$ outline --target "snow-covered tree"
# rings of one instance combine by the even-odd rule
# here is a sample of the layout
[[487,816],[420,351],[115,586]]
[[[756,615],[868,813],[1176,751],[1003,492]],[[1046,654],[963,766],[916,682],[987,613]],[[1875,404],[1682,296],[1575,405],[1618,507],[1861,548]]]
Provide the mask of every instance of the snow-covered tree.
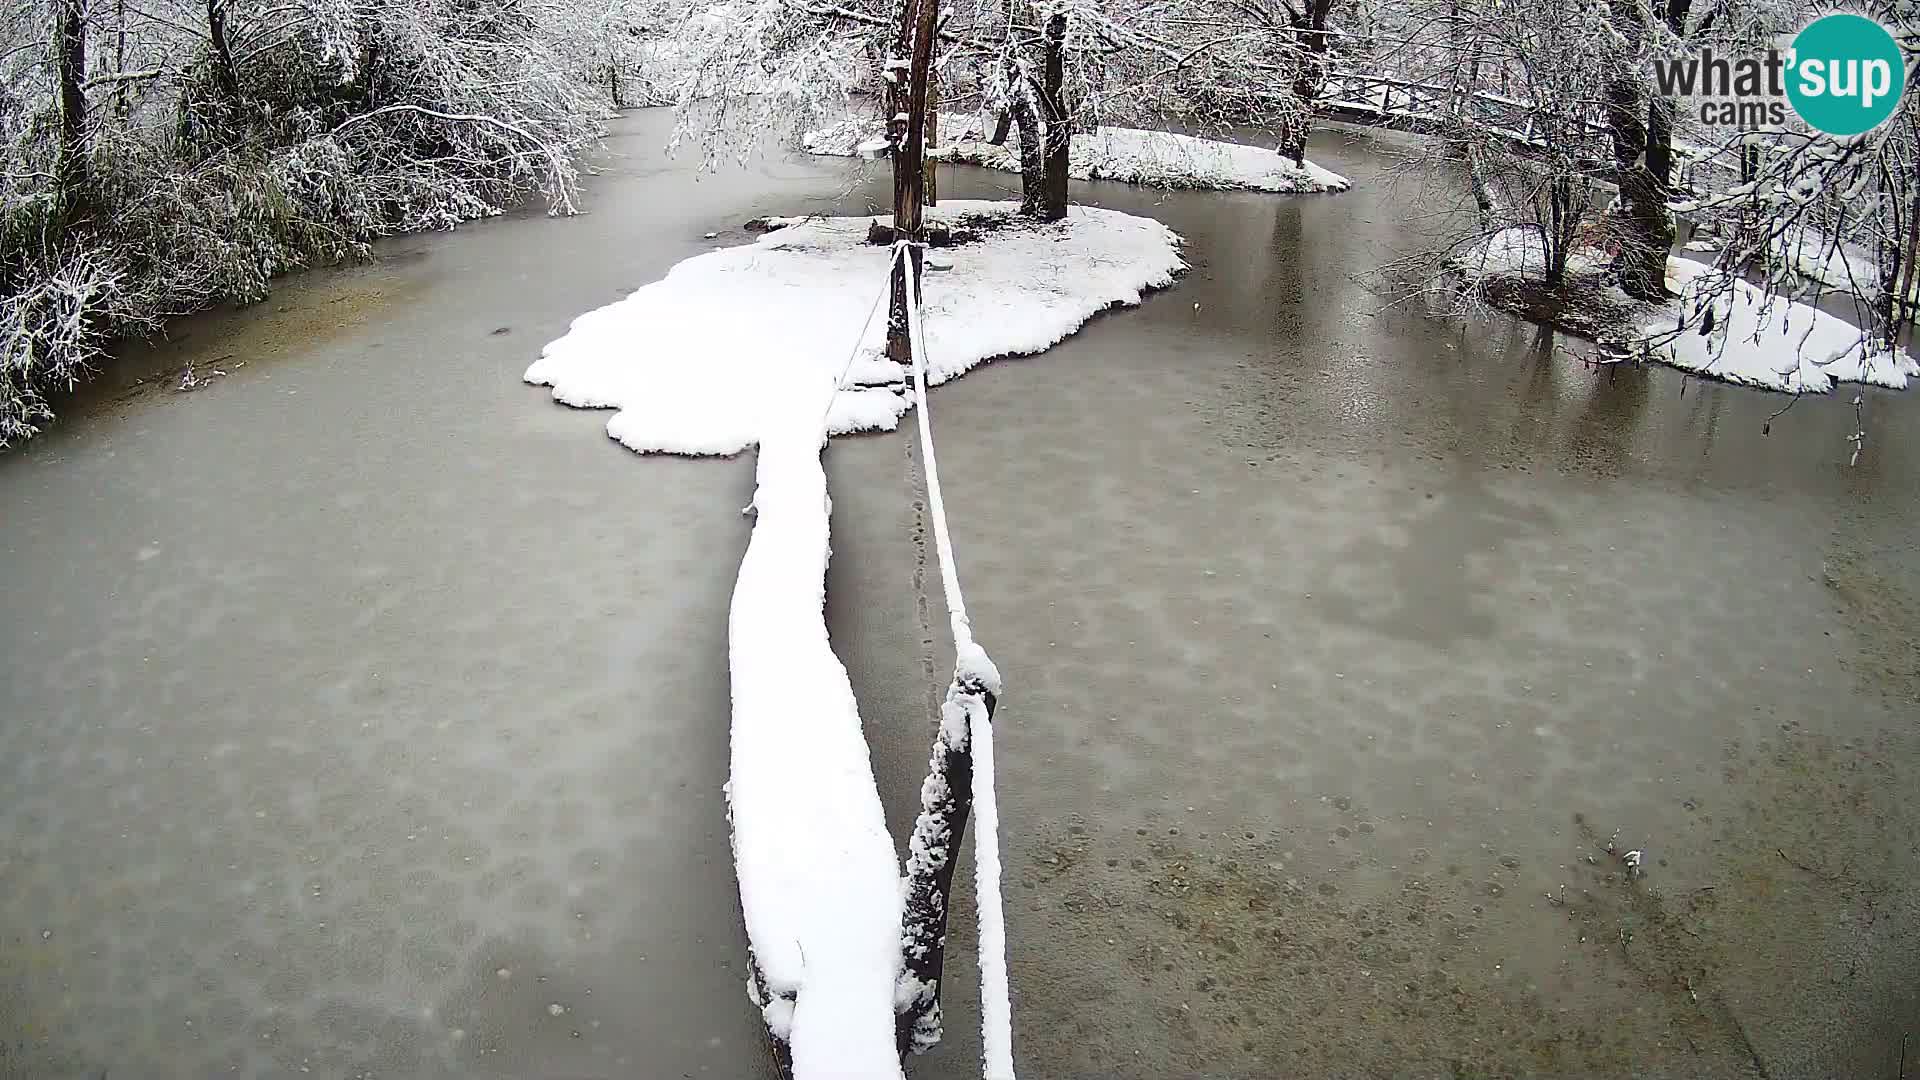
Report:
[[28,436],[50,417],[46,394],[77,381],[114,337],[151,332],[167,317],[221,302],[258,300],[273,275],[295,267],[353,256],[373,237],[394,231],[445,226],[502,210],[537,191],[560,213],[573,210],[578,180],[573,157],[596,137],[610,99],[605,60],[579,50],[582,39],[613,40],[604,0],[116,0],[28,0],[0,17],[0,446]]

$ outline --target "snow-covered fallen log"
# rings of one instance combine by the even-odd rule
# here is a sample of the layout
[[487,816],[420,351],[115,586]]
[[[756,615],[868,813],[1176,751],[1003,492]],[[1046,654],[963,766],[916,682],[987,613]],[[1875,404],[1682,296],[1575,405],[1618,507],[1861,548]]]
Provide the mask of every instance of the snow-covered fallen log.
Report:
[[[1351,188],[1350,180],[1308,161],[1302,166],[1271,149],[1161,131],[1105,126],[1091,132],[1075,133],[1070,146],[1069,175],[1077,179],[1103,179],[1156,187],[1217,190],[1248,190],[1281,193],[1338,192]],[[943,114],[941,120],[942,146],[929,151],[928,158],[1018,173],[1019,163],[1016,147],[988,143],[977,120],[966,114]],[[829,156],[857,156],[861,140],[869,133],[872,123],[855,119],[804,134],[803,145],[809,152]]]
[[[726,454],[757,444],[755,524],[732,599],[729,654],[733,693],[732,758],[728,788],[736,867],[751,953],[750,994],[799,1080],[901,1076],[896,1016],[919,985],[908,979],[902,913],[906,884],[883,820],[853,693],[827,636],[822,612],[831,515],[820,455],[825,433],[894,427],[908,403],[904,371],[882,357],[884,318],[871,318],[882,299],[891,249],[865,243],[871,217],[788,219],[754,243],[695,256],[624,300],[582,316],[525,373],[568,405],[615,408],[608,434],[643,453]],[[1106,210],[1076,208],[1066,220],[1044,225],[1018,218],[1012,203],[950,202],[928,213],[930,221],[976,238],[940,252],[951,269],[928,275],[918,353],[931,361],[926,380],[937,384],[995,356],[1042,351],[1112,305],[1138,303],[1144,290],[1167,284],[1182,267],[1178,237],[1159,222]],[[1004,992],[990,1002],[989,1072],[1011,1076]],[[999,682],[965,647],[960,670],[981,704]],[[970,787],[976,799],[993,774],[990,756]],[[964,702],[957,716],[944,716],[942,733],[973,718]],[[988,858],[978,887],[997,888],[998,871]],[[1004,930],[996,923],[983,930],[1004,957]],[[980,808],[983,826],[995,811],[990,794]],[[987,967],[1004,987],[1004,964]]]
[[787,1045],[795,1077],[899,1078],[893,1016],[901,937],[899,870],[875,786],[857,707],[845,670],[832,651],[823,618],[830,504],[820,457],[819,407],[826,395],[815,392],[811,425],[802,414],[761,433],[754,507],[757,517],[733,596],[729,624],[733,709],[729,803],[737,876],[755,970],[750,991],[774,1037]]

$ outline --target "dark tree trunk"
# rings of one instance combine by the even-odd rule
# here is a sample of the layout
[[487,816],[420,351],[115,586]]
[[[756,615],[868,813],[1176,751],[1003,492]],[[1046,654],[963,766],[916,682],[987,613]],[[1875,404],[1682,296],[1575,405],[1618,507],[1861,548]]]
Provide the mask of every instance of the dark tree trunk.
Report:
[[907,259],[894,264],[888,347],[889,358],[901,363],[911,362],[911,351],[906,312],[906,273],[912,273],[918,281],[924,255],[923,247],[924,144],[928,81],[938,0],[914,0],[907,5],[904,19],[910,19],[910,56],[906,87],[895,95],[906,113],[905,129],[896,142],[894,154],[894,235],[912,242]]
[[[1621,246],[1614,265],[1622,288],[1631,296],[1649,301],[1665,297],[1665,267],[1674,237],[1674,227],[1659,186],[1647,164],[1648,132],[1641,74],[1634,66],[1620,65],[1607,82],[1607,121],[1613,147],[1622,227],[1616,231]],[[1639,0],[1610,0],[1613,21],[1628,45],[1636,47],[1647,40],[1648,28]]]
[[[1920,282],[1920,192],[1916,192],[1907,210],[1906,235],[1904,244],[1897,241],[1887,265],[1885,294],[1883,300],[1887,342],[1892,349],[1899,349],[1905,326],[1918,320],[1912,305],[1916,282]],[[1895,228],[1897,234],[1899,223],[1896,217]]]
[[237,102],[241,96],[235,61],[232,54],[227,32],[225,0],[207,0],[206,9],[210,44],[213,56],[216,83],[225,102]]
[[1550,287],[1557,287],[1564,283],[1566,268],[1570,252],[1569,241],[1577,223],[1573,219],[1573,200],[1570,180],[1563,176],[1554,176],[1549,184],[1549,208],[1547,233],[1543,238],[1543,252],[1546,264],[1546,284]]
[[[1672,140],[1676,106],[1669,97],[1655,95],[1649,102],[1646,165],[1653,179],[1658,194],[1663,202],[1670,201],[1674,189],[1672,173]],[[1656,5],[1656,13],[1673,34],[1684,37],[1692,0],[1666,0]]]
[[1673,101],[1664,97],[1655,97],[1649,102],[1645,161],[1647,170],[1651,176],[1657,193],[1663,202],[1669,201],[1674,190],[1672,172],[1672,141],[1675,113]]
[[1294,161],[1297,166],[1304,166],[1307,143],[1311,131],[1314,106],[1325,77],[1325,58],[1328,47],[1327,23],[1333,0],[1306,0],[1290,17],[1290,22],[1295,31],[1291,39],[1303,52],[1297,60],[1293,87],[1295,113],[1283,124],[1278,152]]
[[1044,198],[1041,216],[1043,220],[1056,221],[1065,218],[1067,211],[1067,194],[1072,124],[1064,99],[1064,44],[1066,17],[1064,13],[1056,13],[1049,18],[1045,30],[1044,105],[1046,111],[1044,171],[1045,175]]
[[1045,154],[1042,139],[1042,120],[1036,105],[1030,80],[1018,64],[1009,64],[1007,68],[1009,111],[1019,138],[1019,156],[1022,191],[1021,213],[1026,216],[1043,217],[1046,203],[1046,179]]
[[[930,72],[927,92],[925,143],[937,148],[941,145],[939,139],[939,80]],[[924,187],[923,202],[925,206],[936,206],[938,201],[938,162],[928,157],[923,163]]]
[[53,65],[57,82],[60,111],[54,179],[61,224],[71,224],[84,213],[88,180],[86,144],[85,51],[85,32],[82,0],[56,0],[53,34]]

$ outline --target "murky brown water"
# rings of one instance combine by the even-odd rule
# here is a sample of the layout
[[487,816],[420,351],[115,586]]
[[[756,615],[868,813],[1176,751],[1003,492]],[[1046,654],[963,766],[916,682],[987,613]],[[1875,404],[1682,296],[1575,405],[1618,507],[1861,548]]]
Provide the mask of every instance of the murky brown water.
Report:
[[[993,364],[938,392],[943,465],[971,607],[1009,682],[999,727],[1017,1041],[1027,1076],[1892,1076],[1903,1031],[1920,1031],[1915,920],[1920,424],[1911,401],[1869,394],[1870,454],[1846,469],[1850,409],[1809,399],[1760,434],[1780,399],[1650,371],[1590,371],[1507,320],[1458,328],[1389,312],[1349,277],[1410,242],[1403,201],[1376,183],[1381,146],[1325,134],[1314,156],[1361,182],[1349,196],[1297,199],[1082,188],[1090,202],[1157,215],[1187,236],[1193,273],[1137,310],[1106,316],[1042,358]],[[565,324],[764,213],[856,207],[840,163],[777,160],[706,178],[658,156],[661,116],[628,117],[584,219],[521,217],[387,245],[378,265],[290,281],[266,307],[188,324],[185,342],[127,370],[160,372],[147,386],[95,392],[49,435],[0,462],[0,686],[0,1076],[764,1076],[756,1016],[747,1005],[720,787],[726,763],[725,607],[746,530],[747,462],[638,460],[517,376]],[[836,502],[828,616],[861,698],[895,835],[905,836],[945,657],[926,654],[913,464],[906,437],[839,440],[827,453]],[[974,1073],[967,897],[960,898],[948,1041],[914,1075]],[[957,198],[1007,190],[1012,177],[952,173],[942,189]],[[1647,877],[1629,884],[1604,844],[1647,849]],[[214,382],[192,395],[170,390],[187,362]]]

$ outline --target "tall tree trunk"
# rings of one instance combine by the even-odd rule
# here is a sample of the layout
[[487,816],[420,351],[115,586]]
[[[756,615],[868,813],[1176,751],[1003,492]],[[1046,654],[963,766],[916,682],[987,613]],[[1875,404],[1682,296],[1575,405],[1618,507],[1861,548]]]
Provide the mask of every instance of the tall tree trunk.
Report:
[[1008,84],[1009,113],[1019,138],[1019,157],[1022,193],[1021,213],[1026,216],[1044,217],[1046,201],[1046,171],[1042,132],[1042,120],[1029,77],[1020,63],[1009,61],[1003,74]]
[[1672,101],[1664,96],[1655,96],[1649,101],[1645,163],[1659,196],[1663,202],[1669,201],[1674,189],[1672,173],[1672,141],[1676,110]]
[[1907,212],[1907,231],[1904,256],[1897,243],[1893,257],[1890,261],[1889,276],[1893,287],[1887,298],[1887,339],[1891,348],[1898,349],[1905,326],[1920,323],[1914,308],[1916,285],[1920,285],[1920,191],[1915,192]]
[[[1607,118],[1614,154],[1622,227],[1617,232],[1621,248],[1614,264],[1623,289],[1632,297],[1654,301],[1665,296],[1665,266],[1674,238],[1674,226],[1661,190],[1647,164],[1648,134],[1640,65],[1636,62],[1620,62],[1607,82]],[[1637,54],[1648,39],[1648,24],[1639,0],[1610,0],[1612,18],[1623,40]]]
[[[1672,142],[1676,107],[1671,99],[1657,93],[1650,98],[1648,109],[1648,139],[1646,153],[1646,166],[1653,179],[1657,192],[1663,203],[1670,201],[1674,190],[1672,171]],[[1672,34],[1684,38],[1692,0],[1656,0],[1656,14]]]
[[1304,0],[1302,6],[1295,10],[1289,21],[1295,31],[1291,43],[1303,53],[1296,61],[1293,89],[1295,111],[1283,124],[1278,152],[1294,161],[1297,166],[1304,166],[1307,142],[1311,131],[1314,106],[1325,78],[1325,58],[1328,47],[1327,23],[1333,0]]
[[923,242],[924,148],[927,89],[938,0],[911,0],[906,7],[906,18],[911,20],[910,55],[906,88],[895,97],[904,102],[906,116],[905,129],[894,150],[894,237],[912,242],[908,259],[893,264],[893,300],[890,312],[888,350],[890,359],[907,364],[912,356],[906,314],[906,273],[912,273],[918,281],[924,257]]
[[1064,39],[1066,28],[1066,14],[1057,12],[1048,19],[1045,30],[1044,103],[1046,109],[1043,220],[1056,221],[1065,218],[1067,211],[1067,194],[1072,122],[1064,100]]
[[72,224],[84,213],[89,176],[86,151],[85,42],[83,0],[55,0],[52,48],[60,111],[54,179],[59,206],[59,220],[62,225]]
[[[939,125],[940,94],[937,73],[930,73],[927,95],[925,143],[936,148],[940,146]],[[928,157],[924,163],[924,190],[923,201],[925,206],[936,206],[938,201],[937,161]]]

